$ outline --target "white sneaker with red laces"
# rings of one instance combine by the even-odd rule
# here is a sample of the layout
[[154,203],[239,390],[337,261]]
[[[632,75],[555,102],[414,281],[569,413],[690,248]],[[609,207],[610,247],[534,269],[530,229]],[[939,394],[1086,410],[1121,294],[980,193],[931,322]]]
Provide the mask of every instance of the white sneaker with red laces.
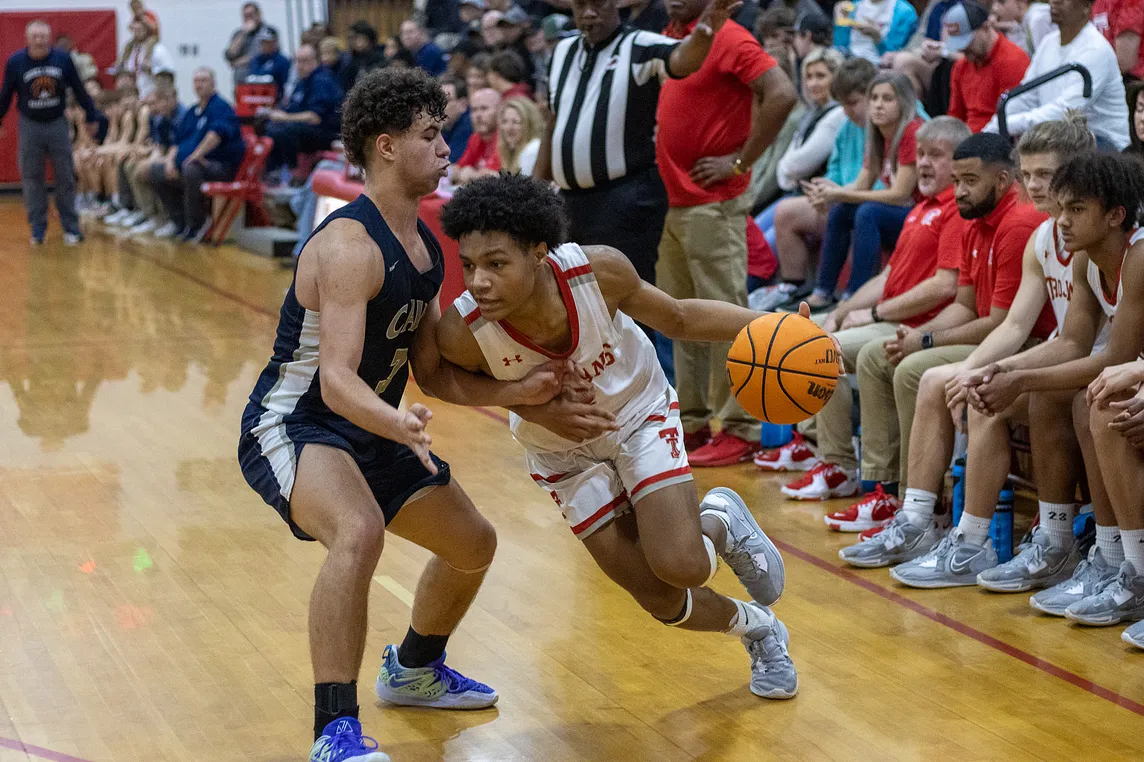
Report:
[[781,472],[804,472],[812,469],[821,462],[812,448],[797,431],[790,442],[778,448],[765,450],[754,457],[754,465],[763,470]]
[[884,492],[882,485],[878,484],[875,489],[861,500],[842,511],[830,513],[824,516],[824,521],[830,530],[842,532],[861,532],[886,526],[900,508],[900,501],[895,497]]
[[802,477],[781,488],[783,494],[797,500],[819,501],[834,498],[849,497],[857,494],[860,488],[860,482],[855,472],[849,472],[831,463],[821,462]]

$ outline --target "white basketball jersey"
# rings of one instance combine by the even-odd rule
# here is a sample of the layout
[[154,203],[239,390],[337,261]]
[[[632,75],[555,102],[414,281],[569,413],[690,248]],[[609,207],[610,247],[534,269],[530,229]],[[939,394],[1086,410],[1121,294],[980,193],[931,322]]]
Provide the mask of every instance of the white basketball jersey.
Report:
[[[1087,268],[1087,278],[1089,286],[1099,302],[1107,318],[1111,321],[1115,316],[1118,306],[1122,300],[1123,290],[1122,278],[1118,278],[1115,287],[1115,292],[1110,298],[1103,284],[1099,267],[1090,259]],[[1121,270],[1123,266],[1123,257],[1127,255],[1132,245],[1144,238],[1144,230],[1137,228],[1131,232],[1121,263]]]
[[1063,325],[1073,289],[1072,261],[1073,253],[1066,251],[1054,218],[1050,218],[1041,224],[1034,233],[1034,246],[1036,255],[1043,271],[1048,294],[1057,325],[1050,337],[1055,339]]
[[[508,381],[520,379],[535,367],[554,360],[571,360],[582,377],[595,385],[597,406],[614,414],[621,430],[650,406],[660,401],[667,392],[668,385],[651,342],[631,318],[619,311],[612,318],[588,259],[579,245],[569,242],[549,253],[547,261],[557,280],[570,321],[572,347],[567,353],[557,354],[538,346],[505,321],[490,321],[483,318],[475,300],[467,290],[453,302],[475,337],[495,378]],[[555,452],[573,449],[585,443],[564,439],[540,426],[527,422],[512,413],[510,423],[513,434],[528,450],[536,452]]]

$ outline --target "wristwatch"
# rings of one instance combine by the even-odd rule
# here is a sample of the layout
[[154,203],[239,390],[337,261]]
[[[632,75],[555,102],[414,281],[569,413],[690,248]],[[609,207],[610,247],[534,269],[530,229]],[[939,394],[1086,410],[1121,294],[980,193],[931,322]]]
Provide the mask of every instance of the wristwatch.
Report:
[[732,168],[732,174],[735,176],[739,176],[744,175],[746,171],[743,166],[744,162],[741,156],[740,156],[735,159]]
[[926,350],[933,348],[933,332],[927,332],[922,335],[921,344],[921,349]]
[[871,319],[875,323],[879,323],[884,321],[879,315],[877,309],[877,303],[870,308]]

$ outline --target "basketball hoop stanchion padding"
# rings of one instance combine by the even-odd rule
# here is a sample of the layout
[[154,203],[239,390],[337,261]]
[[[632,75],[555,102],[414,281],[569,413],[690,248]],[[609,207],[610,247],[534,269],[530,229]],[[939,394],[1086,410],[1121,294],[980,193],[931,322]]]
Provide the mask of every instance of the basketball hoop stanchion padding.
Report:
[[260,108],[273,108],[277,100],[277,87],[272,83],[242,83],[235,86],[235,111],[238,119],[252,119],[257,113]]

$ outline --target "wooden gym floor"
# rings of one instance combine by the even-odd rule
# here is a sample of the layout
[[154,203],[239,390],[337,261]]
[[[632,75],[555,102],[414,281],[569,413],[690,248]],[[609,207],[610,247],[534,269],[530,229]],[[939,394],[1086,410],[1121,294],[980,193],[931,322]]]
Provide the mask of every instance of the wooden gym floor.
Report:
[[[303,760],[310,743],[312,687],[306,637],[307,598],[323,551],[299,542],[243,482],[235,456],[239,413],[269,351],[289,271],[243,252],[125,241],[94,231],[80,249],[63,248],[56,228],[46,247],[31,250],[19,203],[0,200],[0,626],[0,761]],[[835,551],[852,537],[827,533],[820,519],[825,506],[782,501],[778,477],[760,478],[751,465],[696,473],[700,490],[722,483],[741,491],[786,555],[787,592],[775,611],[790,627],[802,692],[790,702],[761,701],[748,692],[748,658],[739,643],[722,636],[679,632],[653,622],[595,569],[546,496],[532,484],[499,413],[433,404],[435,447],[499,531],[499,556],[474,607],[450,645],[451,664],[497,687],[503,698],[495,710],[467,713],[381,708],[369,699],[381,649],[404,634],[411,595],[426,554],[396,538],[388,542],[372,588],[369,644],[361,678],[362,720],[395,760],[608,760],[1123,759],[1144,757],[1144,656],[1119,641],[1120,629],[1086,630],[1034,614],[1023,595],[992,595],[972,589],[926,592],[896,588],[884,570],[854,572],[842,568]],[[734,577],[724,568],[713,582],[723,593],[743,595]]]

